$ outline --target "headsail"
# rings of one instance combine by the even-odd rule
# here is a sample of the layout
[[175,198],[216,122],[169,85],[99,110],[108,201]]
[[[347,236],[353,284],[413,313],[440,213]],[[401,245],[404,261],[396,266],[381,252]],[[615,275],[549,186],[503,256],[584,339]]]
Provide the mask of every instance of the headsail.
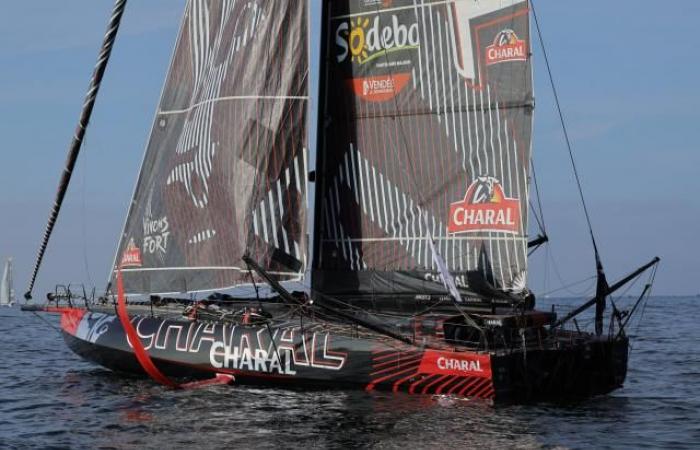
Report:
[[6,262],[3,272],[2,278],[0,281],[0,305],[7,306],[13,305],[15,301],[12,276],[12,258],[9,258]]
[[307,168],[306,143],[308,58],[306,2],[275,0],[189,0],[186,12],[115,261],[115,267],[123,267],[125,290],[129,293],[166,293],[220,289],[251,281],[241,257],[247,252],[278,280],[298,279],[306,265],[306,178]]
[[445,293],[431,248],[430,236],[458,286],[468,292],[504,292],[522,288],[527,266],[528,173],[533,106],[528,7],[526,0],[404,0],[382,1],[348,0],[333,2],[327,13],[327,46],[325,102],[321,101],[324,126],[320,128],[319,175],[316,251],[313,282],[315,290],[337,294],[388,294]]

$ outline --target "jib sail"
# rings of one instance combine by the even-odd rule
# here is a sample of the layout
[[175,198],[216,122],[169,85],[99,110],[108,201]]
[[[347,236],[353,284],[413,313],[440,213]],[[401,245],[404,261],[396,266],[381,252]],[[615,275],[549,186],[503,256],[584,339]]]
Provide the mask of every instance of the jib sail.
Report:
[[520,0],[401,0],[387,1],[350,0],[332,2],[326,12],[326,51],[319,145],[316,235],[313,284],[316,290],[335,295],[445,293],[429,243],[431,238],[457,284],[467,293],[521,291],[525,288],[527,261],[528,173],[533,108],[528,3]]
[[220,289],[251,281],[241,257],[247,252],[278,280],[296,279],[304,272],[306,262],[307,120],[308,47],[306,2],[275,0],[189,0],[184,19],[115,261],[115,268],[122,267],[126,292],[134,293],[169,293]]

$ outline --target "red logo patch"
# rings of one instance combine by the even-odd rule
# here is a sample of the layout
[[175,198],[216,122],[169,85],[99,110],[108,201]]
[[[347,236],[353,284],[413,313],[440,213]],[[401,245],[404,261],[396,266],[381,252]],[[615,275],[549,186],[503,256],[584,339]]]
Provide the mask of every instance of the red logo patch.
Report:
[[505,29],[498,33],[492,45],[486,47],[486,65],[490,65],[512,61],[526,61],[528,57],[527,41],[520,40],[513,30]]
[[492,177],[478,177],[468,188],[464,200],[451,204],[448,225],[448,232],[455,233],[489,231],[519,233],[520,229],[521,214],[520,209],[520,200],[513,198],[507,198],[499,181]]
[[397,73],[399,74],[376,76],[351,79],[348,82],[356,95],[366,101],[377,102],[381,102],[386,101],[394,97],[405,88],[409,81],[411,76],[409,73]]
[[490,378],[492,373],[491,369],[490,356],[471,353],[449,352],[430,350],[426,350],[422,358],[418,371],[425,374],[434,374],[464,376],[473,376],[477,377]]
[[142,262],[141,251],[135,244],[133,237],[129,242],[122,255],[120,263],[120,267],[142,267]]

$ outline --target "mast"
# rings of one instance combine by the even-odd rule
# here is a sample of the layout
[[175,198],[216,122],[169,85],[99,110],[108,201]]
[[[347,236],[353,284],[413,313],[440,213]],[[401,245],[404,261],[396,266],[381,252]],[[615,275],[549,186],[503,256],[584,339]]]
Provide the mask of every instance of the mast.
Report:
[[77,127],[70,145],[66,163],[60,179],[58,189],[39,250],[28,288],[25,294],[27,300],[31,299],[34,286],[46,249],[61,208],[79,154],[81,149],[86,130],[88,126],[105,71],[107,67],[126,5],[126,0],[116,0],[94,71],[90,82]]
[[[311,239],[311,251],[312,257],[311,266],[315,267],[321,263],[321,248],[317,236],[321,235],[322,212],[323,188],[325,181],[325,175],[323,171],[325,158],[325,152],[327,137],[325,133],[329,98],[327,91],[329,72],[330,50],[327,37],[330,27],[330,2],[321,1],[321,23],[319,51],[319,79],[316,130],[316,140],[314,178],[315,194],[313,216],[313,239]],[[310,278],[313,285],[313,271]]]

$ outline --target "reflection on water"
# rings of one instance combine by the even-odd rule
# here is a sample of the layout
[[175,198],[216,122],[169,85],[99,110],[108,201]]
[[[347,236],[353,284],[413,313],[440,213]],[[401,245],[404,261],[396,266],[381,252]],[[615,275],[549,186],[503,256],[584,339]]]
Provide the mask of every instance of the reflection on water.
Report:
[[674,328],[664,328],[667,300],[657,299],[647,309],[644,323],[634,340],[627,387],[610,395],[576,403],[496,406],[481,400],[470,401],[441,396],[415,396],[354,391],[305,391],[216,386],[194,391],[170,391],[145,380],[117,375],[84,362],[70,353],[56,333],[41,322],[14,309],[0,310],[0,349],[5,357],[0,367],[0,448],[43,447],[96,448],[219,448],[224,447],[287,448],[291,447],[336,448],[368,447],[375,448],[616,448],[691,447],[700,441],[700,350],[696,345],[698,335],[692,319],[694,306],[692,299],[672,300],[676,314]]

